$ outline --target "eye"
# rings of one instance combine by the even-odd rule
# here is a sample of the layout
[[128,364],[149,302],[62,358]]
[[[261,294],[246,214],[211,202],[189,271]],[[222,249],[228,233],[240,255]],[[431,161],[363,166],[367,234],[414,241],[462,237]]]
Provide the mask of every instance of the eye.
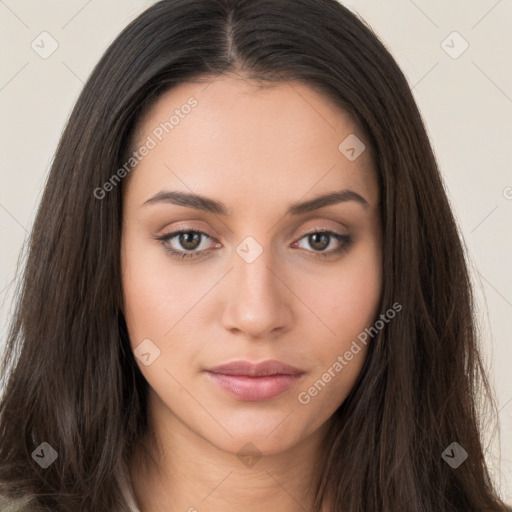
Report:
[[[211,237],[202,231],[194,230],[180,230],[157,237],[167,252],[174,257],[183,259],[184,258],[193,258],[202,257],[206,254],[206,250],[197,250],[201,245],[202,239],[205,238],[211,239]],[[180,246],[181,248],[176,249],[171,242],[171,241],[176,238],[175,244]]]
[[[319,257],[328,257],[340,254],[348,250],[353,241],[352,237],[348,235],[344,235],[330,230],[316,230],[303,236],[300,240],[306,239],[308,244]],[[335,246],[335,248],[328,251],[324,250],[331,245]],[[297,245],[300,242],[296,242]],[[334,244],[332,243],[334,239]]]
[[[205,257],[210,250],[204,248],[199,250],[204,239],[213,239],[208,234],[198,230],[181,230],[169,233],[156,238],[170,255],[176,258],[198,258]],[[327,257],[337,255],[348,250],[353,241],[352,237],[328,230],[316,230],[301,237],[294,245],[299,244],[300,240],[306,239],[316,256]],[[332,245],[333,240],[337,243],[337,247],[328,251],[324,250]],[[220,242],[214,246],[221,247]]]

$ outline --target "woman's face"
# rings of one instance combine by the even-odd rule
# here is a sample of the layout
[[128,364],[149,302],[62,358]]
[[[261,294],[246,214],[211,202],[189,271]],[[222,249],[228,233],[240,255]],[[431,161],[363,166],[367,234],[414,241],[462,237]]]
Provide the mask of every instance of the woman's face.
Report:
[[[221,77],[209,83],[185,83],[169,91],[160,98],[139,125],[136,148],[138,164],[126,179],[124,197],[122,259],[125,317],[137,364],[150,386],[151,417],[161,430],[178,428],[199,436],[218,447],[235,453],[248,443],[262,453],[278,453],[319,431],[348,395],[362,367],[368,348],[356,338],[375,321],[381,290],[381,240],[378,187],[369,148],[352,120],[309,87],[292,81],[261,90],[241,79]],[[290,367],[267,365],[267,376],[251,376],[251,365],[272,360],[299,370],[289,375]],[[335,202],[314,199],[348,190]],[[249,363],[223,369],[218,366],[241,361]]]

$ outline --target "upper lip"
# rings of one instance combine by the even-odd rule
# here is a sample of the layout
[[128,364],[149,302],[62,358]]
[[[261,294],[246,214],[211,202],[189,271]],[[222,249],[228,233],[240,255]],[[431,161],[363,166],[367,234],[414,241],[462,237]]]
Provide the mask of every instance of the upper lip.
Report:
[[299,375],[304,373],[304,371],[284,363],[277,360],[268,360],[257,363],[253,363],[249,361],[238,360],[211,368],[206,371],[213,373],[218,373],[226,375],[245,376],[256,377],[276,375]]

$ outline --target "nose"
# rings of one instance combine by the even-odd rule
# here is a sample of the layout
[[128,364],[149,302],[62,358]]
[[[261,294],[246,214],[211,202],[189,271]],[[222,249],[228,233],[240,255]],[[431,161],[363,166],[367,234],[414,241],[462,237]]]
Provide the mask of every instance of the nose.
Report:
[[285,273],[279,270],[279,266],[275,265],[269,251],[264,250],[253,262],[247,261],[237,253],[233,252],[233,268],[230,274],[229,287],[222,318],[223,327],[234,333],[242,333],[252,339],[268,339],[281,335],[291,328],[293,320],[292,301],[294,295],[288,287]]

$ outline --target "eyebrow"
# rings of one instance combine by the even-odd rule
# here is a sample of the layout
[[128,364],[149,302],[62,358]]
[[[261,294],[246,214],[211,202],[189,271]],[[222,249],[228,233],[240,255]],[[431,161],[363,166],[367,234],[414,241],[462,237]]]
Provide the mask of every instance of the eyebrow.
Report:
[[[226,207],[222,202],[193,193],[178,191],[161,191],[143,203],[142,207],[160,203],[168,203],[222,215],[230,215]],[[304,202],[298,202],[291,204],[287,211],[287,214],[294,215],[299,215],[313,211],[330,205],[352,201],[356,202],[366,209],[369,205],[365,198],[359,194],[351,190],[341,190],[341,191],[329,193]]]

